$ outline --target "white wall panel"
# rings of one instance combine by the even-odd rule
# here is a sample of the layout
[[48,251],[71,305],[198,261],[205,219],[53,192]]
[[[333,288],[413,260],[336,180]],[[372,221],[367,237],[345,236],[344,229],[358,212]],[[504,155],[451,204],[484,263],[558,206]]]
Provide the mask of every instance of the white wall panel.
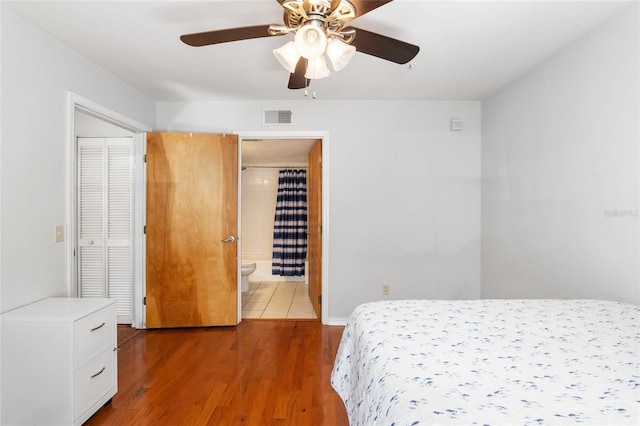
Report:
[[268,260],[272,259],[274,219],[277,195],[279,170],[274,168],[248,168],[242,171],[242,261]]
[[639,14],[637,3],[621,13],[483,102],[482,268],[482,296],[488,298],[597,298],[640,303],[639,250],[639,161],[640,119]]
[[67,244],[54,242],[54,227],[61,224],[68,230],[67,181],[68,160],[66,102],[68,90],[147,125],[155,124],[155,102],[149,98],[0,5],[1,9],[1,99],[2,107],[1,152],[1,231],[0,290],[1,296],[0,313],[47,297],[67,295]]

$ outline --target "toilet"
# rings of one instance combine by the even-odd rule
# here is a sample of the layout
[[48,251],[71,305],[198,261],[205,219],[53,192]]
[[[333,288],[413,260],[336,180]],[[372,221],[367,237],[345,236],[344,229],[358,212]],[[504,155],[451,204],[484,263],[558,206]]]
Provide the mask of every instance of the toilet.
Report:
[[256,270],[256,263],[242,263],[241,268],[241,292],[249,291],[249,275]]

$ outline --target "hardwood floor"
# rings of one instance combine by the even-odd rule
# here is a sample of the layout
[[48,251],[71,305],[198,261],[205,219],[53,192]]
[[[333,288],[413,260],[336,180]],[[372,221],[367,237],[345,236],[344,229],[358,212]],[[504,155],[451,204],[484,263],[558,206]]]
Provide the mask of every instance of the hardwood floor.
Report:
[[121,348],[138,335],[144,332],[144,330],[139,330],[131,327],[130,325],[118,324],[117,327],[117,344],[118,348]]
[[324,326],[317,320],[245,320],[236,327],[147,330],[135,336],[123,345],[118,353],[119,389],[111,404],[106,405],[89,420],[85,425],[305,425],[349,425],[343,403],[330,384],[330,375],[343,327]]

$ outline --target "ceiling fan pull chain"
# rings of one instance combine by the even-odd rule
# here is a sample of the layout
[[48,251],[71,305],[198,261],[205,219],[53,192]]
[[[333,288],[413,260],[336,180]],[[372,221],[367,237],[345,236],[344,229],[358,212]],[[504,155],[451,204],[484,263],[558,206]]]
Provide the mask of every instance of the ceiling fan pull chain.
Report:
[[[309,95],[308,94],[308,89],[305,87],[304,95],[306,99]],[[316,99],[317,98],[317,94],[314,90],[312,93],[312,99]]]

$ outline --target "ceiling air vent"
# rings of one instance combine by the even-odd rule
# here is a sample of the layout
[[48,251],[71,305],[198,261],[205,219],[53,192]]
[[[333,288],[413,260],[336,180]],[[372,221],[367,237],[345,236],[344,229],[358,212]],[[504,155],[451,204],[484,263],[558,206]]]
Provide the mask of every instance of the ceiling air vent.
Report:
[[266,125],[288,125],[292,124],[292,117],[293,113],[292,110],[264,110],[263,119],[263,123]]

